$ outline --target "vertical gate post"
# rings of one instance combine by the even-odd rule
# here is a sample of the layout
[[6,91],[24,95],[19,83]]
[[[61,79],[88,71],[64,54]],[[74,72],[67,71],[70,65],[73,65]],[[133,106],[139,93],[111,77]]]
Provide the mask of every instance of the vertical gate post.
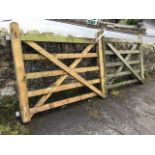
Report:
[[105,50],[104,39],[103,35],[101,38],[100,35],[102,35],[103,32],[100,32],[96,35],[99,37],[98,48],[99,63],[99,71],[101,82],[101,89],[103,97],[106,97],[107,93],[106,86],[106,74],[105,59]]
[[20,109],[23,122],[26,123],[31,121],[31,117],[30,113],[28,97],[27,93],[27,89],[25,77],[25,71],[23,59],[22,48],[20,37],[20,32],[19,25],[16,23],[14,22],[10,24],[11,34],[11,41],[13,53],[15,67],[17,83],[18,87],[19,95],[20,105]]
[[140,67],[141,77],[144,81],[145,78],[144,75],[144,53],[142,49],[143,42],[142,37],[142,35],[139,35],[138,37],[140,41],[139,52],[140,50]]

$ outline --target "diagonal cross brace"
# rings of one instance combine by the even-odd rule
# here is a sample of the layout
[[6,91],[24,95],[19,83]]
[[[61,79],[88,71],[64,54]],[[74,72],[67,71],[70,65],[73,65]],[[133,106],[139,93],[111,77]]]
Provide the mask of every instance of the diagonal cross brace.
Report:
[[[36,104],[35,107],[38,107],[44,104],[53,93],[52,91],[50,92],[49,93],[42,96]],[[55,83],[51,85],[51,87],[56,86],[60,86],[63,82],[68,76],[69,75],[64,75],[60,77]],[[78,58],[80,59],[75,59],[74,61],[69,67],[73,69],[74,68],[82,61],[82,58]],[[90,52],[89,51],[93,48],[94,44],[89,44],[82,52],[82,54],[86,54]]]
[[37,44],[33,42],[28,41],[24,42],[27,44],[38,52],[46,58],[61,68],[69,74],[75,78],[81,83],[86,86],[94,92],[100,96],[103,97],[102,92],[96,88],[96,87],[92,85],[83,78],[78,74],[71,68],[70,68],[56,58],[52,55],[50,54],[45,50]]
[[141,77],[134,71],[130,65],[131,64],[128,64],[126,60],[120,55],[122,54],[119,54],[119,52],[117,50],[112,44],[109,43],[107,44],[111,49],[119,58],[131,72],[132,73],[133,73],[140,82],[143,83],[143,81]]
[[[118,69],[116,72],[117,73],[121,72],[123,68],[124,65],[122,64]],[[132,54],[129,54],[124,58],[127,62],[129,60]],[[137,48],[137,44],[134,44],[131,49],[131,50],[135,50]],[[109,84],[110,85],[112,85],[116,78],[112,78]]]

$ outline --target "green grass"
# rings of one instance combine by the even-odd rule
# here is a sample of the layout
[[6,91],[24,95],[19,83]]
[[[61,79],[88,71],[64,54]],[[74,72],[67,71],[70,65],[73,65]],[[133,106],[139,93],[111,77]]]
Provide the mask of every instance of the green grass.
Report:
[[31,130],[30,130],[29,126],[23,125],[21,122],[21,120],[16,118],[15,115],[15,111],[19,110],[18,107],[18,101],[13,97],[4,97],[4,98],[0,100],[0,135],[26,135],[31,134]]
[[114,96],[119,96],[120,95],[120,91],[116,89],[114,89],[110,91],[111,95]]

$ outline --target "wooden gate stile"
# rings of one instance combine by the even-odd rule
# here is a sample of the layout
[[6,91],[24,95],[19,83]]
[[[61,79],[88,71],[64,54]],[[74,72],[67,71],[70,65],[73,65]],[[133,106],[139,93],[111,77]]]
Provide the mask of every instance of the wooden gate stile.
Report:
[[[38,35],[24,34],[20,34],[20,29],[17,23],[11,23],[11,40],[15,66],[18,88],[19,92],[20,108],[22,119],[24,123],[30,122],[33,115],[37,113],[68,104],[78,101],[93,97],[98,95],[103,98],[106,96],[106,77],[104,55],[104,49],[103,38],[100,38],[98,42],[95,42],[95,39],[82,38],[68,37],[61,37],[57,36],[40,34]],[[38,42],[73,43],[83,44],[87,44],[86,48],[80,53],[68,53],[70,54],[65,53],[57,54],[51,53],[38,44]],[[48,61],[54,64],[60,68],[60,70],[42,71],[36,72],[26,73],[25,66],[24,68],[25,61],[35,61],[43,60]],[[66,99],[55,101],[51,103],[44,103],[51,97],[53,93],[56,93],[62,91],[66,91],[72,89],[78,88],[86,86],[92,92],[72,97]],[[27,81],[33,79],[48,77],[52,77],[54,76],[60,76],[56,81],[47,88],[40,89],[34,90],[29,90],[27,86]],[[77,67],[84,58],[94,58],[98,59],[98,65],[89,67],[83,67],[79,68]],[[80,75],[80,73],[90,72],[94,72],[98,71],[100,76],[96,79],[88,80]],[[36,54],[24,54],[22,46],[22,42],[23,42],[36,51]],[[41,96],[40,98],[33,107],[30,107],[29,98],[36,96]],[[71,76],[79,82],[63,84],[64,80],[69,76]],[[66,59],[75,59],[69,67],[61,61]],[[98,50],[95,52],[91,52],[92,48],[96,47],[96,45]],[[94,85],[99,84],[100,86],[99,88]]]

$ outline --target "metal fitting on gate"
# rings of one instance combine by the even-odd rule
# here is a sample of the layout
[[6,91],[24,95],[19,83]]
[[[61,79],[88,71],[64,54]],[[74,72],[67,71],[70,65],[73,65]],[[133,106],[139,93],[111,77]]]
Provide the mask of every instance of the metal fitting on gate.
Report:
[[105,36],[106,32],[104,29],[101,34],[100,33],[99,37],[97,37],[95,41],[97,42],[98,40],[104,36]]

